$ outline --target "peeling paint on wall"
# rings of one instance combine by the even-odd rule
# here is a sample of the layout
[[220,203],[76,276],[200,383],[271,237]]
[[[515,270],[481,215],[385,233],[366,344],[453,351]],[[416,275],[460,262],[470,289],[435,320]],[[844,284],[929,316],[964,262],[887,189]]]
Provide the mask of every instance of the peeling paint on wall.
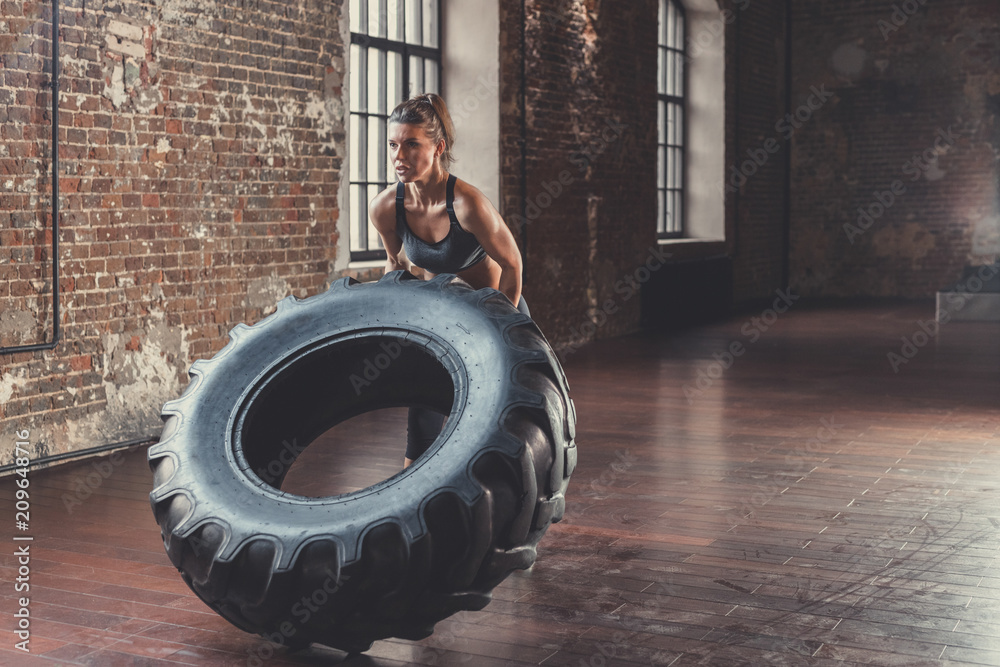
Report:
[[8,309],[0,313],[0,340],[5,341],[5,345],[18,345],[26,343],[34,339],[35,333],[38,327],[38,318],[31,313],[23,310]]
[[105,87],[100,93],[112,102],[114,108],[121,108],[133,99],[138,112],[148,112],[165,99],[158,87],[159,68],[155,60],[155,25],[140,25],[112,19],[105,28],[105,50],[103,60]]
[[80,447],[82,443],[92,446],[141,438],[157,432],[161,428],[160,411],[163,404],[177,397],[186,385],[181,367],[189,355],[185,330],[168,325],[161,314],[157,314],[150,329],[114,334],[106,334],[102,339],[104,348],[100,360],[101,383],[106,397],[106,404],[103,409],[84,418],[66,423],[64,436],[58,439]]
[[252,280],[249,284],[247,290],[247,306],[252,308],[273,309],[279,301],[290,293],[290,286],[288,282],[278,277],[270,276]]
[[176,361],[185,358],[184,340],[181,331],[161,321],[152,326],[147,332],[135,332],[131,334],[106,334],[103,339],[104,347],[103,365],[105,390],[107,397],[107,410],[111,415],[132,422],[148,422],[150,418],[158,418],[159,410],[163,403],[175,397],[182,388],[177,371]]
[[937,244],[934,236],[929,233],[923,224],[915,222],[911,222],[877,228],[872,235],[872,247],[876,256],[880,258],[891,258],[897,261],[908,261],[918,267],[919,261],[935,250]]
[[8,372],[0,375],[0,404],[6,403],[11,399],[18,384],[18,379],[23,380],[26,374],[25,369],[18,369],[15,373]]

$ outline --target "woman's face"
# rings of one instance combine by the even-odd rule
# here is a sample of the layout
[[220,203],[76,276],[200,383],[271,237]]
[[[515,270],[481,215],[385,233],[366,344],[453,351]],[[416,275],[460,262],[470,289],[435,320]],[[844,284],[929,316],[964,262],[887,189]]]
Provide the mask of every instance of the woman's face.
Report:
[[417,125],[398,123],[393,123],[388,126],[388,135],[389,157],[398,179],[403,182],[410,182],[418,180],[424,180],[436,165],[439,152],[439,146],[434,144],[432,140],[427,134],[423,127]]

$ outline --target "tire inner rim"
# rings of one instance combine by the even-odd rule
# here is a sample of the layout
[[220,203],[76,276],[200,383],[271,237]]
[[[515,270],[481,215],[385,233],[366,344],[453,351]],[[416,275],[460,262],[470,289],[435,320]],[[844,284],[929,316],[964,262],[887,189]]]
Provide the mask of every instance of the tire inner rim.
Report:
[[[380,329],[376,332],[354,332],[305,347],[264,372],[247,389],[232,424],[229,452],[240,471],[254,484],[269,492],[288,499],[317,500],[280,491],[282,482],[296,459],[314,440],[333,427],[358,415],[384,408],[417,406],[435,410],[449,416],[448,424],[428,453],[435,449],[455,426],[455,418],[461,407],[456,400],[456,386],[464,385],[459,367],[449,372],[444,359],[456,360],[458,356],[424,334]],[[361,494],[375,490],[399,476],[395,475],[380,483],[345,495]],[[400,457],[406,442],[400,442]]]

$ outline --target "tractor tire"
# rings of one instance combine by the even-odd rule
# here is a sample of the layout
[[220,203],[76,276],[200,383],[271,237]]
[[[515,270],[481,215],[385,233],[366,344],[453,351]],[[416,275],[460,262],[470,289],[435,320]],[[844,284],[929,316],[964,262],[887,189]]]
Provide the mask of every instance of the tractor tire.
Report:
[[[324,293],[304,300],[285,298],[274,313],[254,326],[236,325],[226,346],[210,360],[195,361],[190,370],[191,382],[181,397],[163,405],[163,435],[147,454],[155,484],[149,498],[170,560],[200,599],[238,628],[298,649],[315,642],[357,654],[385,637],[420,639],[432,634],[435,623],[458,611],[482,609],[491,600],[492,590],[514,570],[528,568],[535,562],[537,544],[550,524],[564,516],[565,491],[576,462],[575,411],[560,363],[536,325],[497,290],[474,290],[455,276],[442,275],[425,282],[399,270],[372,284],[343,278]],[[417,405],[450,415],[440,436],[412,466],[366,489],[331,497],[309,498],[280,491],[283,478],[303,447],[337,424],[374,409]]]

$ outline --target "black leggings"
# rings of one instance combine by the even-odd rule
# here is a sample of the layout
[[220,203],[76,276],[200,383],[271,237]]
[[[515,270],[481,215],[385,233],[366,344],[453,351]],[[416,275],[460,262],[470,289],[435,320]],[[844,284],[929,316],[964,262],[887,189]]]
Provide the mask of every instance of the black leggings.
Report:
[[[426,408],[418,407],[411,407],[408,412],[406,458],[414,460],[426,451],[441,432],[444,426],[446,415]],[[523,296],[519,299],[518,311],[530,317],[530,311]]]

